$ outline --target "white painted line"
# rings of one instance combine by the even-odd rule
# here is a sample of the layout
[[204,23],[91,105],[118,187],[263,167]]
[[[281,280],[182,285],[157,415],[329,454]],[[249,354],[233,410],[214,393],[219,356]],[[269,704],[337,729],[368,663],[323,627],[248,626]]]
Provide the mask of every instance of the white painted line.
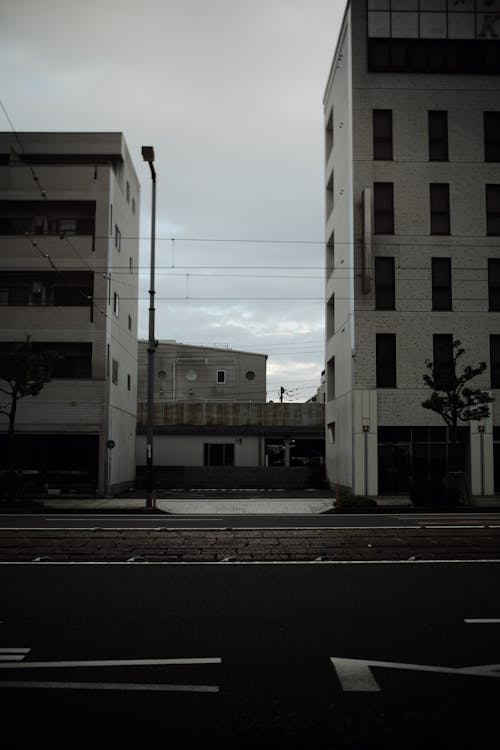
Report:
[[0,654],[0,665],[4,662],[8,662],[19,661],[23,660],[25,658],[25,654]]
[[0,688],[55,689],[94,690],[131,691],[185,692],[210,693],[219,693],[219,686],[213,685],[153,684],[141,683],[118,683],[64,682],[34,681],[0,681]]
[[474,666],[462,668],[455,668],[383,661],[352,659],[337,657],[329,657],[335,669],[343,691],[350,692],[379,692],[381,689],[372,672],[373,667],[418,671],[423,672],[473,676],[500,677],[500,664]]
[[464,622],[468,624],[500,624],[500,618],[467,618],[469,619],[464,619]]
[[[486,558],[484,559],[428,559],[406,560],[344,560],[336,561],[332,560],[290,561],[239,561],[224,563],[223,567],[219,561],[207,561],[203,562],[191,561],[170,561],[166,562],[148,561],[146,565],[150,568],[154,566],[215,566],[221,569],[232,565],[241,567],[246,565],[251,566],[280,565],[285,566],[302,565],[306,566],[317,565],[409,565],[460,564],[500,564],[500,558]],[[0,566],[26,566],[35,565],[39,568],[49,568],[53,566],[102,566],[107,565],[116,566],[125,565],[129,568],[131,564],[125,561],[54,561],[46,562],[41,565],[32,561],[0,561]],[[143,563],[136,563],[133,567],[138,568]]]
[[32,649],[28,648],[6,647],[8,648],[1,647],[0,650],[0,654],[6,654],[13,653],[18,654],[25,653],[23,654],[30,653],[28,652]]
[[218,657],[216,658],[180,658],[158,659],[144,659],[114,660],[52,661],[26,662],[11,664],[6,664],[0,663],[0,669],[6,668],[10,669],[21,668],[35,669],[40,668],[103,667],[108,667],[162,665],[190,665],[213,664],[220,664],[223,660]]

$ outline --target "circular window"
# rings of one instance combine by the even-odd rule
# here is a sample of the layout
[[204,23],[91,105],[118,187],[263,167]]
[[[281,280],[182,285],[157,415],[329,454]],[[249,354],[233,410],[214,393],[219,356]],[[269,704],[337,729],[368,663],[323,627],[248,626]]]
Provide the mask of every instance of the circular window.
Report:
[[197,372],[192,369],[191,369],[187,371],[186,376],[185,376],[188,381],[192,382],[196,380],[197,378]]
[[246,378],[251,381],[255,379],[255,372],[250,370],[246,372]]
[[158,373],[158,379],[163,380],[167,379],[166,378],[166,373],[164,370],[160,370]]

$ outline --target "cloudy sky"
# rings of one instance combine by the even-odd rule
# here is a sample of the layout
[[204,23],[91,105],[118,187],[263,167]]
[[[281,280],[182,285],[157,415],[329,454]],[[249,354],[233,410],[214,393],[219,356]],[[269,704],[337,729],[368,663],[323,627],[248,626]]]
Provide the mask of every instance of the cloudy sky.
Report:
[[[142,186],[140,336],[147,338],[148,279],[150,216],[150,174],[140,155],[140,145],[154,145],[158,178],[157,219],[157,337],[186,343],[225,346],[268,354],[268,399],[276,400],[280,386],[287,388],[287,400],[304,401],[317,390],[323,365],[324,322],[323,305],[323,127],[322,98],[345,4],[344,0],[85,0],[2,0],[0,12],[0,97],[17,131],[123,131]],[[10,129],[0,110],[0,130]]]

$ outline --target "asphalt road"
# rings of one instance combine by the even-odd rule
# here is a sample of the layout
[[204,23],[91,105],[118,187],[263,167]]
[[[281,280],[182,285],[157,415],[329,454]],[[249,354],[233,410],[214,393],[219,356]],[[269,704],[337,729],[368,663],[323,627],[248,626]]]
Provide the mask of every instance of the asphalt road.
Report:
[[238,529],[261,528],[381,528],[453,526],[457,527],[484,526],[500,528],[500,513],[453,512],[449,513],[413,513],[331,514],[281,514],[191,515],[152,515],[128,513],[118,514],[92,513],[88,512],[81,514],[74,513],[32,514],[0,514],[0,528],[22,528],[26,529],[47,528],[73,529],[84,528],[113,528],[117,529],[134,528],[205,528],[209,529],[228,528]]
[[161,745],[170,748],[353,748],[492,747],[497,745],[500,687],[500,601],[497,596],[500,563],[320,564],[316,565],[124,565],[120,564],[0,565],[0,692],[4,733],[10,728],[16,747],[34,747],[49,741],[55,745],[108,747]]

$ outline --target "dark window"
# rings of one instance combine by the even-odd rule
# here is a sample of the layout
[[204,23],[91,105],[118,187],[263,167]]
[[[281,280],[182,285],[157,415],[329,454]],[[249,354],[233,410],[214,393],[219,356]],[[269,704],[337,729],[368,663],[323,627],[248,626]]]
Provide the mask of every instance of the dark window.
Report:
[[204,466],[234,466],[234,444],[228,443],[230,444],[204,444]]
[[326,215],[328,218],[334,207],[334,175],[333,170],[326,185]]
[[130,391],[131,389],[131,378],[130,374],[127,374],[127,390]]
[[415,73],[457,73],[496,74],[500,73],[500,42],[490,37],[486,43],[480,39],[409,39],[369,38],[368,43],[368,70],[373,71],[388,72],[393,71]]
[[115,291],[113,298],[113,312],[116,317],[119,317],[119,297],[117,293]]
[[393,139],[392,116],[392,110],[387,110],[375,109],[373,112],[373,158],[376,160],[393,160]]
[[334,230],[332,233],[327,243],[326,248],[326,266],[327,276],[331,276],[333,272],[335,265],[335,245]]
[[491,388],[500,388],[500,335],[490,335],[490,361],[491,383]]
[[484,112],[484,155],[485,161],[500,161],[500,112]]
[[129,314],[128,316],[128,330],[131,331],[132,329],[132,318]]
[[336,378],[335,361],[335,357],[333,357],[327,362],[326,379],[326,392],[328,400],[330,401],[335,399]]
[[438,386],[447,387],[450,383],[454,372],[453,349],[453,338],[452,334],[433,334],[433,376]]
[[335,334],[335,296],[333,293],[327,303],[326,310],[326,335],[328,339]]
[[432,258],[432,306],[433,310],[452,310],[452,305],[451,267],[451,258]]
[[117,225],[115,225],[115,246],[119,253],[121,250],[121,233]]
[[23,306],[29,304],[30,294],[30,288],[27,286],[13,285],[8,287],[8,300],[7,304],[14,306]]
[[396,388],[396,334],[376,334],[376,381],[377,387],[381,387]]
[[394,228],[393,188],[393,183],[389,182],[376,182],[374,185],[374,232],[378,234],[394,234]]
[[[88,379],[92,377],[92,343],[58,342],[32,342],[32,349],[34,353],[43,356],[48,355],[52,360],[52,378],[56,379],[61,378]],[[0,353],[10,351],[18,345],[17,343],[4,343],[0,345]]]
[[113,358],[112,361],[112,380],[113,384],[118,384],[118,361]]
[[487,230],[488,235],[496,236],[500,235],[500,184],[490,184],[485,186],[486,190],[486,208]]
[[490,259],[488,261],[488,280],[489,302],[489,310],[497,312],[500,311],[500,259]]
[[222,384],[226,383],[226,374],[225,370],[218,370],[217,373],[217,382],[218,384]]
[[328,159],[334,144],[334,134],[333,117],[333,109],[330,113],[325,129],[325,144],[326,158]]
[[22,235],[26,233],[36,235],[58,235],[63,237],[69,235],[93,235],[95,223],[95,202],[91,201],[0,201],[0,235]]
[[126,197],[127,203],[130,203],[130,185],[128,181],[126,181]]
[[375,257],[375,307],[379,310],[395,310],[395,263],[393,257]]
[[448,161],[448,136],[447,111],[428,111],[428,118],[429,154],[429,160],[434,161]]
[[446,183],[430,183],[430,198],[431,234],[440,235],[446,235],[450,234],[450,215],[449,192],[449,185]]

